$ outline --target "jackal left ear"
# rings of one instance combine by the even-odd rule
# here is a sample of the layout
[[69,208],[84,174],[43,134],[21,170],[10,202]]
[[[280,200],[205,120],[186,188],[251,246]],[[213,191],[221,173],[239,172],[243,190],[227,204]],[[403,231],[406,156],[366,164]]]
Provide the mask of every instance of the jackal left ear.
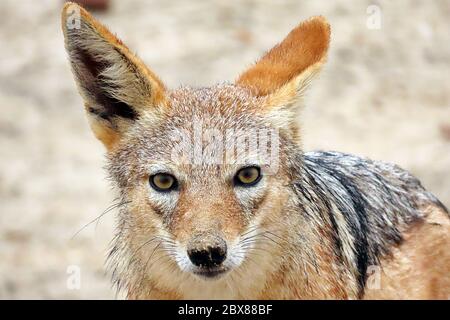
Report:
[[64,34],[66,47],[72,68],[80,93],[84,100],[86,110],[91,127],[95,135],[109,150],[117,143],[137,118],[145,112],[157,112],[165,103],[165,88],[161,81],[126,46],[105,27],[93,18],[89,13],[79,6],[73,3],[67,3],[64,7],[62,14],[62,26]]
[[299,99],[313,77],[318,73],[325,61],[329,45],[330,33],[330,27],[324,17],[318,16],[305,21],[292,30],[283,41],[274,47],[268,52],[254,65],[240,75],[235,84],[248,88],[256,96],[267,97],[264,107],[262,111],[270,114],[280,127],[286,127],[288,121],[293,121],[297,114],[298,99]]

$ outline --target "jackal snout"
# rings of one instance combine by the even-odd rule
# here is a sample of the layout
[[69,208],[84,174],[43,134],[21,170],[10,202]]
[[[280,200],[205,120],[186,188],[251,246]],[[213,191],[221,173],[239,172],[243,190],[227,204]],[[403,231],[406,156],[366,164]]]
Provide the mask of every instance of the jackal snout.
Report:
[[225,240],[221,236],[210,233],[203,233],[195,236],[188,242],[187,249],[187,253],[190,260],[197,267],[210,269],[220,267],[225,260],[227,255],[227,245]]

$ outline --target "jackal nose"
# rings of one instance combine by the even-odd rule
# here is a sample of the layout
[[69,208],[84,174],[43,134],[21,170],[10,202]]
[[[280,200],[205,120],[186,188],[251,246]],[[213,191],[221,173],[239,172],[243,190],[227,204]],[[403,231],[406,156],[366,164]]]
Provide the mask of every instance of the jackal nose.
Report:
[[204,236],[200,237],[196,237],[190,244],[187,251],[189,258],[194,265],[199,267],[210,268],[220,266],[226,258],[227,251],[227,247],[225,241],[219,237]]

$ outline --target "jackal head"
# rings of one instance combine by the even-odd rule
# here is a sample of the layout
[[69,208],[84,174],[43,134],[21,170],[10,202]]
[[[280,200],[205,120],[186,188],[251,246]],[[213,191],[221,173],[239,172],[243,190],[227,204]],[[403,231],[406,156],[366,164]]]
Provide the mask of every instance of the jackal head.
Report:
[[[250,251],[271,236],[262,232],[283,221],[283,209],[291,195],[292,176],[290,158],[298,148],[297,116],[303,91],[324,62],[329,42],[329,26],[323,17],[312,18],[293,29],[283,41],[268,52],[233,83],[198,89],[185,88],[169,90],[151,70],[118,39],[84,10],[76,5],[69,4],[64,7],[62,21],[66,47],[79,91],[84,100],[88,119],[95,136],[106,146],[109,172],[120,192],[124,208],[120,214],[119,233],[113,252],[128,260],[125,265],[137,268],[144,278],[151,273],[172,277],[182,274],[185,279],[218,279],[250,262]],[[263,251],[280,250],[280,247]]]

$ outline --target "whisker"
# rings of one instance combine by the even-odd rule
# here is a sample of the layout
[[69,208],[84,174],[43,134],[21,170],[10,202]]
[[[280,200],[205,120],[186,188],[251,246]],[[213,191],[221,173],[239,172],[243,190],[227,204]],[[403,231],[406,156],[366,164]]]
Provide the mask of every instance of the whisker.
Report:
[[82,231],[96,221],[98,225],[98,223],[101,218],[105,215],[113,210],[129,203],[130,203],[130,201],[126,201],[126,202],[117,203],[113,204],[108,207],[98,216],[97,217],[86,224],[74,234],[71,238],[72,241],[81,231]]
[[163,241],[167,241],[166,240],[164,237],[160,236],[153,236],[148,240],[141,244],[133,253],[130,259],[131,260],[133,259],[138,252],[140,250],[145,246],[156,240],[160,240],[160,243],[158,245],[162,243]]
[[155,253],[159,248],[162,243],[162,241],[160,241],[156,247],[154,249],[147,260],[145,265],[144,266],[143,271],[145,274],[145,271],[149,262]]

